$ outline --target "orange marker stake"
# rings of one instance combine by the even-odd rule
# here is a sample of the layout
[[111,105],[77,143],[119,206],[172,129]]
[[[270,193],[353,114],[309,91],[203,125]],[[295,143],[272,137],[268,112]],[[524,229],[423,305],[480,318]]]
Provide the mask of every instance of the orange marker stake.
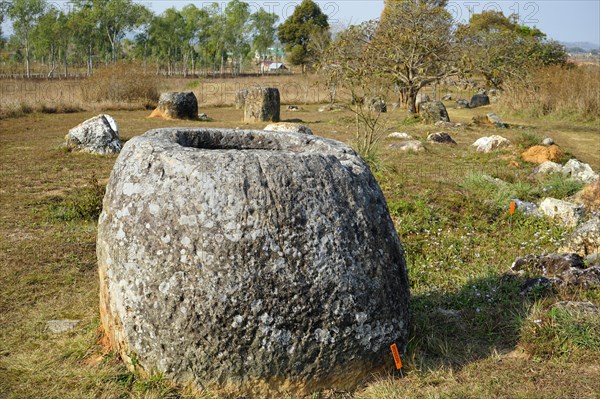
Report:
[[511,216],[514,215],[515,210],[516,206],[516,205],[515,201],[511,201],[510,206],[510,214]]
[[398,350],[396,343],[393,343],[390,347],[394,360],[395,361],[396,369],[399,370],[402,368],[402,363]]

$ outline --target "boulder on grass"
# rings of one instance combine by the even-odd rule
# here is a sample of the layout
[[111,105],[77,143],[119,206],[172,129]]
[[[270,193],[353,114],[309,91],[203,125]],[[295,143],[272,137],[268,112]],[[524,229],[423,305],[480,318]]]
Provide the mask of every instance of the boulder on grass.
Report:
[[489,105],[490,104],[490,100],[487,94],[476,94],[474,95],[473,95],[469,103],[469,108],[474,108],[482,106]]
[[493,135],[488,137],[482,137],[475,141],[472,146],[476,147],[476,151],[479,152],[487,153],[503,148],[509,147],[512,143],[507,139],[498,135]]
[[392,132],[394,133],[390,133],[387,137],[389,138],[403,140],[409,140],[413,138],[410,134],[403,132]]
[[488,122],[498,128],[508,128],[508,125],[502,121],[502,120],[497,114],[493,113],[488,113],[486,116]]
[[511,268],[514,271],[526,271],[528,272],[539,273],[545,276],[555,276],[572,268],[584,269],[584,262],[582,257],[574,253],[565,253],[563,254],[533,255],[527,255],[522,257],[518,257],[514,262]]
[[551,161],[546,161],[541,164],[534,169],[532,173],[532,176],[542,176],[554,173],[561,173],[562,171],[562,166],[559,164],[555,162]]
[[157,108],[150,115],[151,118],[177,119],[192,120],[198,120],[198,104],[196,96],[193,92],[167,92],[160,94],[159,101]]
[[99,219],[97,246],[100,281],[101,322],[111,344],[130,367],[156,371],[179,384],[248,397],[303,397],[321,389],[352,390],[373,373],[394,367],[388,346],[396,342],[402,352],[407,344],[409,287],[403,251],[382,192],[366,164],[349,146],[336,141],[298,134],[226,129],[177,129],[156,129],[127,141],[115,165],[106,190],[103,211]]
[[282,122],[277,123],[273,123],[268,125],[263,129],[266,131],[280,132],[299,133],[304,134],[313,135],[312,131],[309,127],[296,123]]
[[68,149],[84,152],[100,155],[115,154],[120,152],[121,148],[121,142],[118,133],[118,128],[115,120],[109,115],[102,114],[87,120],[75,127],[69,130],[69,133],[65,137],[65,144]]
[[539,210],[542,214],[559,221],[567,227],[574,227],[578,225],[583,218],[584,210],[583,206],[569,202],[552,198],[546,198],[540,203]]
[[463,99],[458,99],[456,102],[456,108],[458,109],[462,109],[469,108],[469,103],[467,100]]
[[418,93],[415,100],[415,106],[418,114],[419,112],[420,114],[421,105],[424,103],[429,102],[431,101],[430,97],[426,94],[420,93]]
[[389,145],[389,148],[397,149],[402,151],[411,152],[420,152],[425,151],[425,148],[421,142],[417,140],[407,140],[409,141],[405,141],[398,143],[394,143]]
[[556,145],[546,146],[540,145],[536,145],[531,147],[525,151],[521,154],[521,158],[525,161],[531,163],[542,164],[549,161],[556,162],[560,162],[564,155],[561,149]]
[[595,173],[589,164],[583,163],[575,159],[570,159],[563,167],[563,173],[572,178],[581,182],[586,183],[592,183],[600,179],[598,173]]
[[450,122],[450,120],[446,109],[444,105],[441,101],[433,101],[429,102],[421,103],[419,113],[425,123],[432,124],[441,121]]
[[249,90],[244,103],[244,122],[262,122],[267,121],[276,122],[280,122],[280,94],[278,88],[265,88],[257,87]]
[[600,254],[600,216],[596,215],[577,228],[568,238],[565,245],[561,250],[565,252],[574,252],[582,256],[585,256],[595,254]]
[[444,144],[452,144],[456,145],[457,143],[456,142],[448,133],[444,132],[436,132],[438,133],[433,133],[428,135],[427,140],[428,141],[433,143]]

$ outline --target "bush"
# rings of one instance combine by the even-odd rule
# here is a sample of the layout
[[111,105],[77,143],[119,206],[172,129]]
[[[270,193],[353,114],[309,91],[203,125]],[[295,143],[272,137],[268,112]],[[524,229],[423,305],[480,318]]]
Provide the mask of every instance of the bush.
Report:
[[157,102],[159,97],[158,81],[155,75],[147,72],[141,67],[132,63],[119,63],[96,71],[92,77],[85,83],[83,94],[84,100],[88,102],[105,102],[124,103],[141,102],[145,104]]
[[76,190],[65,199],[56,204],[52,204],[48,205],[47,213],[49,219],[54,220],[72,221],[73,220],[85,220],[96,221],[102,210],[102,203],[105,192],[105,187],[100,184],[94,174],[89,179],[88,184],[84,187]]

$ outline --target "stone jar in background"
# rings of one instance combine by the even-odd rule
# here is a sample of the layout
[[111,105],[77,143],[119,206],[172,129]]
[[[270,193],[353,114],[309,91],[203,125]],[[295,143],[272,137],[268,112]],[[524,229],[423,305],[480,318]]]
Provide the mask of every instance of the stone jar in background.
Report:
[[216,129],[157,129],[128,141],[116,162],[109,181],[98,228],[97,252],[99,265],[101,321],[110,342],[128,365],[147,371],[159,371],[173,381],[222,392],[261,397],[282,397],[287,394],[304,395],[322,389],[353,389],[374,372],[394,369],[389,347],[392,342],[404,349],[407,341],[409,288],[403,251],[382,193],[367,165],[351,148],[339,142],[297,133]]
[[278,88],[266,88],[256,87],[249,90],[244,100],[244,122],[259,122],[263,121],[280,122],[280,94]]

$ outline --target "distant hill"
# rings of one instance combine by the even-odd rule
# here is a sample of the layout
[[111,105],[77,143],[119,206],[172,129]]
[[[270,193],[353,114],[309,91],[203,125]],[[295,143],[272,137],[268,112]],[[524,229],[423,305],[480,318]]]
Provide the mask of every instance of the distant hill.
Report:
[[582,52],[589,52],[593,50],[599,51],[598,50],[600,49],[600,45],[589,42],[561,42],[561,44],[565,46],[569,52],[573,53]]

